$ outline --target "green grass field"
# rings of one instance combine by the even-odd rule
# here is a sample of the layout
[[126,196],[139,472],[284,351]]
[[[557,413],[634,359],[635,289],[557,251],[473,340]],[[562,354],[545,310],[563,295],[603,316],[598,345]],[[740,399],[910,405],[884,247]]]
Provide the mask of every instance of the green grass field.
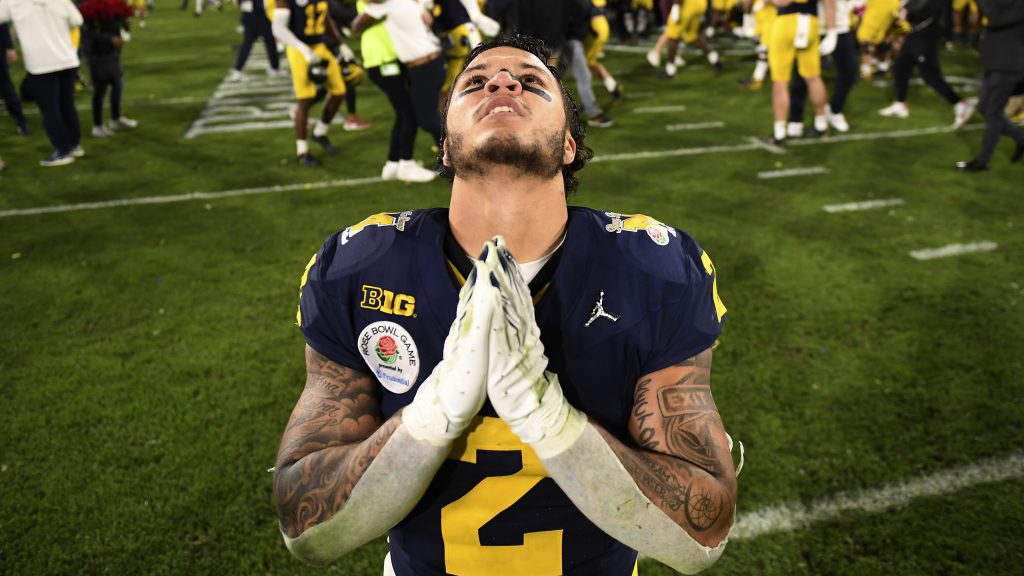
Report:
[[[971,158],[981,144],[980,118],[959,134],[945,131],[953,117],[948,106],[924,86],[913,87],[909,120],[886,119],[874,113],[892,99],[891,88],[858,84],[846,113],[859,139],[837,138],[773,154],[747,140],[770,131],[769,95],[738,90],[734,81],[752,70],[751,56],[727,56],[726,72],[716,75],[696,56],[673,82],[657,81],[641,54],[608,49],[606,63],[625,85],[627,97],[610,110],[618,125],[588,135],[599,161],[583,170],[581,191],[570,202],[627,213],[644,212],[693,233],[714,259],[729,318],[715,360],[713,386],[726,427],[746,445],[736,538],[710,574],[1019,574],[1024,563],[1022,432],[1024,385],[1024,166],[1008,164],[1013,145],[1003,139],[989,173],[955,174],[952,163]],[[288,555],[278,533],[269,475],[281,433],[304,382],[303,338],[293,324],[299,276],[326,235],[373,213],[447,204],[448,184],[407,185],[375,181],[385,156],[391,114],[382,94],[369,83],[359,88],[360,113],[375,125],[369,132],[331,132],[343,152],[316,171],[295,166],[293,136],[288,127],[183,137],[224,83],[239,37],[234,9],[200,18],[162,4],[125,49],[125,114],[140,121],[140,128],[103,141],[82,137],[88,156],[68,167],[45,169],[36,163],[50,152],[37,113],[29,116],[36,134],[24,140],[5,127],[0,143],[0,291],[0,574],[378,574],[386,545],[378,541],[322,570],[307,568]],[[979,242],[996,243],[995,250],[919,261],[910,251]],[[979,77],[976,54],[944,54],[947,75]],[[823,206],[889,198],[903,201],[882,209],[829,213]],[[759,171],[827,167],[827,173],[763,180]],[[80,204],[197,194],[174,202],[88,206]],[[722,122],[719,128],[669,131],[666,124]],[[909,482],[930,487],[900,499],[890,488]],[[800,505],[810,514],[807,524],[780,522]],[[643,576],[670,574],[669,569],[645,560]],[[82,124],[89,129],[88,94],[79,94]],[[419,136],[417,158],[431,160],[428,138]],[[686,106],[682,111],[644,113],[636,108]]]

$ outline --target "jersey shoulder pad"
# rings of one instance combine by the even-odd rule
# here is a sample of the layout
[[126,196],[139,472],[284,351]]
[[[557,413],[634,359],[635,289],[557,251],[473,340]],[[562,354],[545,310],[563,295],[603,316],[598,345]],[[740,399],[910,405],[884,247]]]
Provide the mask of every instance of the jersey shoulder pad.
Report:
[[683,283],[712,274],[713,268],[708,257],[694,239],[686,232],[643,214],[628,214],[608,211],[588,210],[593,221],[594,233],[603,238],[603,250],[621,255],[626,263],[639,269],[651,277],[672,283]]
[[396,244],[405,235],[414,235],[413,228],[426,211],[405,211],[399,212],[374,214],[329,236],[316,257],[318,271],[317,280],[335,280],[348,276],[365,268],[380,260],[393,250],[397,249]]

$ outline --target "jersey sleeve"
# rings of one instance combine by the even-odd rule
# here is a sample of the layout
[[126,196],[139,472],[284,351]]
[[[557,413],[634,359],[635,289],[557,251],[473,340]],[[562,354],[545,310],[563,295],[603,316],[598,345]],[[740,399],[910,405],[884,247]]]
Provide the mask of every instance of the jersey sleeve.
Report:
[[643,373],[648,374],[673,365],[692,357],[713,345],[721,333],[726,309],[718,295],[716,271],[710,257],[690,238],[683,245],[684,257],[682,262],[684,269],[684,281],[667,285],[664,294],[664,305],[659,313],[654,313],[653,324],[654,342],[658,343],[646,363]]
[[343,277],[333,276],[338,236],[333,234],[310,261],[300,283],[300,301],[296,321],[309,346],[335,363],[362,371],[366,370],[365,365],[357,350],[353,328],[353,316],[345,304],[350,283]]

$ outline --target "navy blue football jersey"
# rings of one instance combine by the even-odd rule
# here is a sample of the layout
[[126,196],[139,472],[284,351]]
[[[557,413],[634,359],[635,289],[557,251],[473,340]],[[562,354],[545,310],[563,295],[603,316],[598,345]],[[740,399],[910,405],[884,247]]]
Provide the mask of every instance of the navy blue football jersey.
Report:
[[327,0],[288,0],[289,10],[289,28],[298,39],[309,46],[325,42],[327,19],[329,15],[329,8]]
[[[567,400],[605,428],[626,439],[636,383],[642,376],[678,363],[712,346],[720,332],[725,308],[718,297],[712,261],[689,235],[648,217],[570,207],[565,243],[533,283],[536,317],[551,371],[557,373]],[[512,432],[488,403],[453,449],[415,509],[388,533],[392,560],[397,575],[466,575],[541,576],[558,574],[616,576],[633,575],[637,552],[604,534],[577,509],[548,475],[536,454]],[[444,341],[455,316],[461,277],[459,255],[452,255],[447,209],[377,214],[328,238],[304,273],[297,321],[309,345],[334,362],[375,376],[381,387],[383,417],[388,418],[412,400],[419,385],[441,359]]]

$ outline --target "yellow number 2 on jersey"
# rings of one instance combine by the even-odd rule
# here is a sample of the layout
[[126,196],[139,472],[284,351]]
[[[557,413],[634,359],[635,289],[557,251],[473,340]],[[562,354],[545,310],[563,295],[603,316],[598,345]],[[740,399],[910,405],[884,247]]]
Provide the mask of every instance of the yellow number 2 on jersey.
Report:
[[441,529],[445,553],[446,572],[459,576],[487,575],[499,573],[505,576],[538,576],[562,574],[562,530],[556,530],[524,533],[522,546],[485,546],[480,542],[479,529],[521,499],[536,485],[548,475],[535,452],[521,442],[504,421],[490,417],[478,417],[468,434],[457,442],[449,457],[476,464],[478,450],[520,452],[523,466],[515,474],[485,478],[461,498],[444,507],[441,512]]

